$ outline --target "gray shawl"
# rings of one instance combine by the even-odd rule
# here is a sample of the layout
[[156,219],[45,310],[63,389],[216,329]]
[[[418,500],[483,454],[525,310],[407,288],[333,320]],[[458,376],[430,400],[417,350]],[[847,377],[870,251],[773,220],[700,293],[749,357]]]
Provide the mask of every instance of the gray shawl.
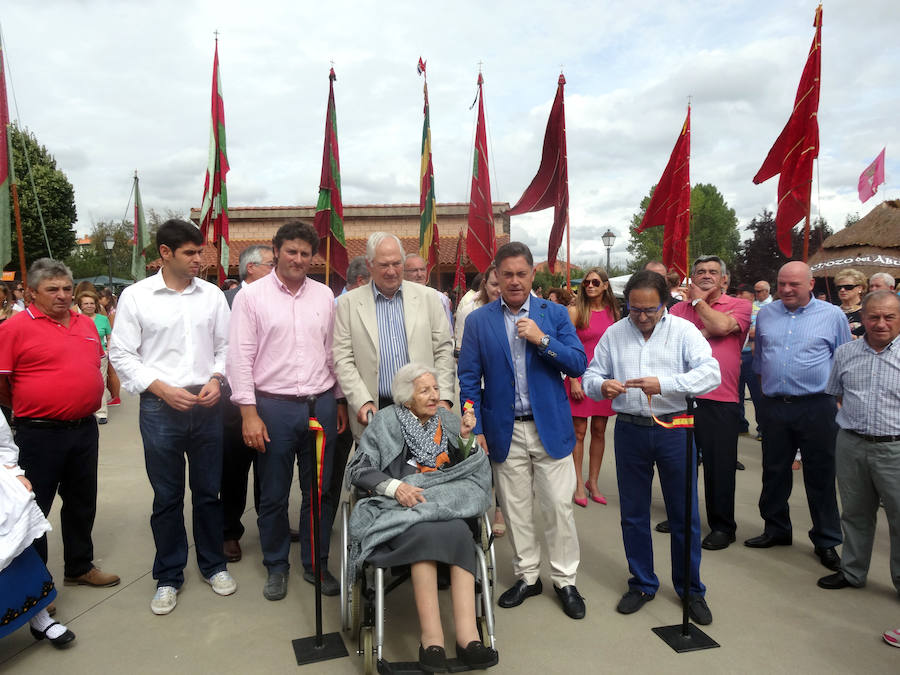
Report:
[[[349,524],[349,535],[351,574],[357,574],[363,562],[377,546],[392,539],[417,523],[479,516],[490,507],[491,475],[489,460],[484,452],[475,451],[459,464],[428,473],[417,473],[404,477],[403,481],[414,486],[423,488],[426,501],[411,508],[402,506],[394,497],[374,496],[359,500],[352,511]],[[355,454],[347,468],[347,482],[352,484],[356,473],[369,465],[384,470],[404,449],[404,439],[395,411],[390,406],[376,414],[362,436]],[[443,408],[438,409],[446,433],[458,436],[460,422],[459,417]]]

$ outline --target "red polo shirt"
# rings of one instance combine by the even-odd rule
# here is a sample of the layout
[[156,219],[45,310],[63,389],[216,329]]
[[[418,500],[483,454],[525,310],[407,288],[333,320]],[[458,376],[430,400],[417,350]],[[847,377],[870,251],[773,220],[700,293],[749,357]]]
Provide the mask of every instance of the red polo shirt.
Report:
[[92,319],[71,310],[68,328],[49,318],[33,304],[24,311],[15,314],[0,326],[0,374],[7,374],[11,384],[14,416],[20,417],[47,418],[62,420],[74,420],[93,414],[99,407],[104,386],[100,368],[100,359],[103,353],[98,333]]
[[[740,354],[749,329],[752,306],[749,301],[722,294],[709,305],[716,311],[730,314],[738,323],[740,331],[721,337],[708,337],[713,356],[719,363],[721,375],[721,383],[719,387],[697,398],[727,402],[739,402],[738,385],[740,374]],[[689,320],[703,332],[704,328],[702,320],[690,301],[684,301],[673,306],[669,311],[673,315]]]

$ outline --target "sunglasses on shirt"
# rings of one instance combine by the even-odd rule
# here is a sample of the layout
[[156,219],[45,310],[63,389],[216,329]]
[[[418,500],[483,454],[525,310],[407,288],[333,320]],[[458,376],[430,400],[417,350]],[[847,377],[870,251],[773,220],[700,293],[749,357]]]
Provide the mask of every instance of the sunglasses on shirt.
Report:
[[859,284],[844,284],[842,285],[838,285],[836,288],[840,290],[850,291],[859,286]]

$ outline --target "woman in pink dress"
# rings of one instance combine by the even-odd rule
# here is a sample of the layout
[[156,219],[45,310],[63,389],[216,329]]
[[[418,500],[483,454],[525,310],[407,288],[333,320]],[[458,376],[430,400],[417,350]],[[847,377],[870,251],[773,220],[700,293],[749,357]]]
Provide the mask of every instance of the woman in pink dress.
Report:
[[[595,401],[587,397],[582,388],[580,378],[566,378],[566,386],[570,401],[576,438],[573,454],[577,480],[573,500],[578,506],[586,507],[589,496],[595,503],[606,504],[606,500],[599,490],[597,484],[605,448],[605,433],[608,417],[613,415],[611,400]],[[611,289],[606,271],[600,267],[593,267],[586,272],[574,306],[569,307],[569,314],[589,361],[593,358],[596,346],[606,329],[620,318],[618,306]],[[582,470],[585,437],[588,418],[591,418],[591,439],[589,453],[589,478],[582,484],[583,475]]]

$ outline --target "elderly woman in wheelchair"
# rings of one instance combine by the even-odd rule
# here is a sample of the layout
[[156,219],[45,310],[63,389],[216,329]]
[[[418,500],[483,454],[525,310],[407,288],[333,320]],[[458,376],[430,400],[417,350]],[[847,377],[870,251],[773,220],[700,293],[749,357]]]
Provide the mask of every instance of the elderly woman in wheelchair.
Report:
[[410,363],[398,371],[391,386],[395,404],[380,410],[371,420],[347,469],[346,481],[372,496],[357,502],[350,517],[350,571],[358,575],[363,561],[380,568],[409,564],[420,627],[419,666],[428,672],[444,672],[448,667],[438,601],[437,562],[449,564],[457,659],[470,668],[487,668],[499,662],[497,652],[481,643],[476,623],[475,578],[477,564],[472,531],[464,519],[479,517],[490,505],[491,473],[488,458],[471,433],[476,421],[472,411],[466,411],[461,418],[438,404],[441,398],[434,369]]

